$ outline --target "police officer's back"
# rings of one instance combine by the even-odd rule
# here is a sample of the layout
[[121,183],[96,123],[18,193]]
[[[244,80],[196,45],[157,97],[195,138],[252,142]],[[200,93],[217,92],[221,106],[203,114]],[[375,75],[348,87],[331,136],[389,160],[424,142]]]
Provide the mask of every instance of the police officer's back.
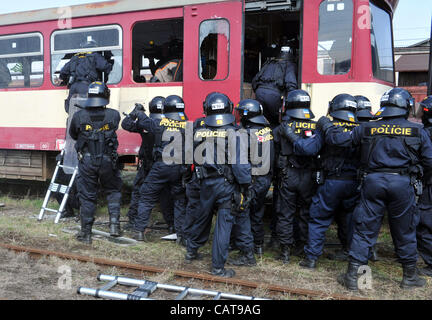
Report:
[[[69,102],[73,94],[86,94],[89,84],[95,81],[102,81],[101,73],[105,73],[105,83],[108,78],[108,76],[112,69],[114,61],[109,61],[99,53],[90,51],[88,52],[80,52],[75,54],[68,63],[66,63],[60,72],[60,79],[69,86],[69,94],[65,102],[65,111],[69,113]],[[97,43],[93,40],[82,44],[82,48],[91,48],[97,47]]]
[[381,226],[383,215],[387,212],[396,254],[403,268],[403,278],[400,287],[405,288],[424,286],[425,280],[418,277],[416,265],[417,258],[416,227],[418,223],[418,215],[416,207],[415,187],[420,187],[417,180],[421,170],[421,164],[426,171],[432,169],[432,145],[427,133],[420,124],[414,123],[407,120],[410,108],[414,106],[414,99],[406,90],[399,88],[388,90],[381,98],[381,109],[374,115],[381,120],[362,124],[360,127],[354,129],[351,134],[344,133],[324,120],[322,124],[323,129],[326,133],[326,140],[330,140],[339,145],[356,145],[361,146],[361,159],[364,178],[361,193],[360,202],[354,214],[355,219],[353,236],[349,253],[349,262],[346,274],[339,276],[338,281],[350,290],[357,290],[357,273],[360,266],[366,264],[371,246],[375,244]]
[[290,91],[297,89],[297,84],[296,67],[293,56],[289,47],[282,47],[280,54],[276,59],[271,59],[266,62],[256,76],[252,79],[252,87],[255,93],[257,100],[263,105],[264,115],[268,120],[273,128],[279,124],[279,110],[282,104],[282,98]]
[[110,91],[104,83],[94,81],[89,87],[85,108],[75,113],[72,119],[69,131],[72,138],[77,140],[75,147],[79,156],[79,174],[77,180],[77,187],[80,201],[81,231],[77,238],[81,242],[91,243],[91,230],[94,220],[99,182],[107,197],[110,218],[110,235],[115,236],[120,236],[120,210],[121,188],[122,182],[118,165],[117,149],[118,145],[116,132],[120,121],[120,115],[118,111],[104,107],[109,103]]

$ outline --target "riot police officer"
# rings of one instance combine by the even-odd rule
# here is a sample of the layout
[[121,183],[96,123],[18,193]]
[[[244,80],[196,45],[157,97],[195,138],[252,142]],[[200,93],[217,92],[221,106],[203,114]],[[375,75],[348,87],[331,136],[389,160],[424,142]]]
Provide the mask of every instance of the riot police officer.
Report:
[[[69,62],[64,65],[60,72],[60,79],[69,86],[69,94],[65,102],[65,111],[69,113],[69,102],[73,94],[86,94],[90,83],[97,81],[102,81],[100,73],[105,73],[105,81],[107,81],[108,75],[112,69],[114,61],[109,59],[109,61],[98,52],[79,52],[72,57]],[[95,40],[91,40],[81,44],[81,48],[94,48],[98,46]]]
[[[339,220],[338,235],[344,249],[347,250],[350,237],[348,233],[349,229],[348,225],[351,220],[351,215],[355,207],[358,200],[358,186],[357,171],[359,167],[359,152],[358,148],[350,146],[337,146],[330,143],[330,141],[319,139],[320,133],[316,139],[309,140],[318,145],[324,143],[320,151],[318,188],[316,193],[313,197],[310,209],[309,234],[307,244],[304,249],[306,258],[300,262],[300,266],[307,268],[314,269],[318,258],[322,254],[325,240],[325,234],[337,214],[343,213],[346,215]],[[325,117],[329,122],[347,132],[359,125],[356,121],[355,113],[357,107],[357,103],[354,97],[348,94],[339,94],[333,98],[329,105],[329,115],[334,119],[331,121]]]
[[[241,127],[247,130],[250,141],[249,144],[249,154],[251,166],[252,181],[251,190],[251,200],[249,206],[249,217],[246,213],[238,216],[232,230],[236,247],[240,249],[240,256],[236,259],[231,259],[229,262],[234,265],[256,265],[254,252],[260,256],[263,254],[264,232],[264,225],[263,220],[265,208],[265,200],[272,181],[273,171],[274,151],[272,130],[269,126],[269,122],[263,115],[263,107],[257,100],[249,99],[244,99],[239,102],[236,108],[240,119]],[[253,235],[253,243],[251,247],[250,235]]]
[[[423,179],[424,189],[422,194],[418,200],[419,215],[420,215],[416,233],[417,241],[417,248],[420,255],[426,264],[426,268],[421,268],[420,271],[423,275],[432,276],[432,170],[425,170]],[[423,111],[422,118],[422,122],[426,131],[429,133],[429,137],[432,138],[432,96],[428,96],[419,104]]]
[[[141,139],[141,145],[138,154],[138,171],[133,183],[133,187],[129,209],[127,214],[129,222],[125,229],[133,229],[134,224],[134,220],[137,214],[139,197],[139,190],[153,163],[152,153],[155,139],[153,134],[137,128],[136,120],[132,120],[137,117],[137,113],[143,112],[144,108],[141,104],[136,104],[134,110],[124,118],[121,124],[122,128],[130,132],[140,133]],[[169,233],[174,233],[173,218],[173,206],[172,197],[166,196],[163,201],[160,201],[160,206],[162,214],[168,226]],[[159,119],[163,117],[162,113],[163,103],[166,98],[159,96],[155,96],[149,103],[149,108],[150,118]],[[166,191],[165,195],[169,194],[169,190],[167,187]]]
[[[217,210],[217,217],[212,245],[212,274],[224,277],[231,277],[235,275],[234,270],[224,268],[228,255],[231,229],[235,219],[233,214],[243,214],[245,210],[245,203],[250,199],[251,169],[247,157],[247,141],[241,144],[236,133],[235,118],[233,114],[233,104],[226,95],[219,93],[213,93],[206,97],[205,106],[205,129],[198,130],[195,135],[195,139],[205,140],[197,148],[204,157],[194,160],[197,162],[196,173],[201,182],[200,206],[203,221],[213,214],[213,209]],[[247,160],[242,162],[242,154]],[[196,150],[195,159],[197,154]]]
[[264,115],[271,125],[272,129],[279,125],[279,110],[282,104],[282,98],[290,91],[297,89],[296,66],[294,62],[294,58],[290,47],[285,46],[281,48],[279,56],[275,59],[271,59],[267,61],[257,75],[252,79],[252,86],[256,96],[256,99],[263,105]]
[[407,120],[410,110],[414,105],[414,100],[409,92],[401,88],[395,88],[383,93],[380,104],[381,108],[375,115],[380,120],[362,124],[360,128],[355,128],[351,134],[343,132],[325,119],[320,119],[322,127],[328,141],[340,146],[350,145],[361,146],[361,159],[364,176],[361,192],[360,202],[353,215],[354,223],[353,234],[349,252],[349,261],[347,272],[338,277],[338,282],[350,290],[357,290],[358,272],[359,266],[368,264],[368,259],[371,248],[376,242],[384,214],[388,212],[388,219],[397,257],[403,268],[403,277],[400,287],[405,288],[420,287],[425,285],[425,280],[419,277],[416,265],[417,257],[416,227],[419,220],[415,195],[420,193],[420,184],[418,180],[421,170],[420,163],[426,171],[432,170],[432,145],[427,133],[420,125]]
[[372,111],[372,105],[370,101],[367,97],[360,95],[359,95],[354,96],[354,97],[357,103],[357,108],[356,113],[357,121],[360,123],[367,122],[373,120],[374,118]]
[[[171,195],[174,202],[174,227],[177,234],[178,241],[184,245],[184,239],[183,230],[186,202],[184,189],[182,185],[182,180],[184,157],[184,146],[186,122],[185,107],[183,99],[176,95],[171,95],[165,98],[163,105],[163,113],[164,117],[157,119],[149,117],[143,112],[132,114],[132,118],[137,118],[136,126],[140,130],[145,130],[151,133],[155,136],[155,142],[153,152],[153,164],[140,189],[140,194],[138,206],[138,214],[135,219],[134,232],[133,237],[139,241],[145,241],[144,231],[147,227],[152,209],[166,186],[170,188]],[[169,148],[174,144],[174,149]]]
[[[277,158],[278,182],[278,198],[276,230],[281,247],[281,254],[279,258],[285,263],[289,263],[292,245],[302,249],[308,238],[309,207],[316,188],[314,181],[313,174],[316,169],[316,156],[304,156],[295,154],[293,148],[293,143],[300,139],[306,139],[314,134],[317,124],[313,121],[314,115],[310,108],[310,104],[311,100],[309,94],[303,90],[294,90],[289,92],[286,98],[282,114],[282,123],[274,131]],[[295,245],[294,229],[295,214],[299,211],[298,223],[299,229],[299,238]]]
[[72,119],[69,131],[71,137],[76,140],[75,146],[80,160],[78,165],[79,173],[77,180],[77,187],[80,204],[81,231],[77,236],[77,240],[91,244],[91,231],[94,220],[99,183],[106,194],[108,203],[110,236],[120,236],[120,207],[122,182],[118,165],[117,149],[118,145],[116,132],[120,121],[120,115],[118,111],[105,107],[109,104],[110,92],[105,83],[95,82],[89,85],[88,98],[85,104],[85,108],[75,113]]

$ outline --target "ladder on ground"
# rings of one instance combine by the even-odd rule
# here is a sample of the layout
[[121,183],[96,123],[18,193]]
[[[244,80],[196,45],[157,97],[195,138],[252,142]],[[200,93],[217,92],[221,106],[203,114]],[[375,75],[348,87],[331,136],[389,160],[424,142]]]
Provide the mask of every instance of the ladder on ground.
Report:
[[[70,190],[74,184],[78,171],[78,167],[72,167],[66,166],[62,164],[62,160],[64,155],[64,148],[61,153],[61,159],[58,160],[54,173],[49,186],[45,197],[38,217],[38,221],[42,220],[44,216],[46,211],[56,213],[54,223],[58,224],[61,214],[64,209],[68,199]],[[64,168],[66,168],[73,171],[72,176],[68,185],[63,185],[55,182],[59,170]],[[47,207],[52,193],[61,193],[64,195],[62,201],[58,210],[49,208]]]
[[[234,300],[268,300],[266,299],[229,293],[224,293],[216,291],[179,286],[167,284],[163,284],[152,281],[135,279],[123,277],[99,274],[97,278],[100,281],[106,281],[107,283],[101,287],[96,289],[91,288],[79,287],[77,291],[78,294],[94,296],[94,297],[101,298],[119,300],[156,300],[149,297],[157,289],[162,289],[164,290],[178,293],[175,300],[184,300],[188,295],[193,296],[206,296],[213,297],[213,300],[219,300],[223,299]],[[131,293],[125,293],[109,291],[117,285],[121,285],[133,287],[138,287]]]

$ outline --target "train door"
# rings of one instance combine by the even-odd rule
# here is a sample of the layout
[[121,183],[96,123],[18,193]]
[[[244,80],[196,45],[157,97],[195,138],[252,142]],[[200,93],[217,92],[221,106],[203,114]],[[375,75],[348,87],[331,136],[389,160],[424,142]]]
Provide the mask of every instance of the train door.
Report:
[[191,120],[202,116],[202,104],[207,94],[214,91],[225,93],[235,104],[240,100],[241,90],[243,23],[243,1],[238,0],[218,3],[186,6],[184,10],[184,59],[183,82],[183,96],[186,106],[186,113]]
[[[246,0],[245,9],[245,27],[243,89],[243,98],[254,98],[254,93],[252,89],[252,80],[267,60],[273,57],[277,57],[280,51],[282,46],[289,46],[292,50],[295,61],[298,67],[298,75],[301,75],[301,41],[302,31],[301,0],[270,0],[264,1]],[[297,83],[301,83],[300,78]]]

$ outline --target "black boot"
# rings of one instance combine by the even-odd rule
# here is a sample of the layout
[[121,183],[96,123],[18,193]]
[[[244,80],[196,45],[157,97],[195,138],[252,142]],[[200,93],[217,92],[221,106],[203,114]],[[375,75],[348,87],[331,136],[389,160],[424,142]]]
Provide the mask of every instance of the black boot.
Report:
[[254,253],[261,257],[263,254],[263,244],[262,242],[260,243],[255,243],[254,246]]
[[422,267],[419,271],[419,272],[422,276],[423,275],[427,276],[432,277],[432,265],[428,265],[427,267],[423,268]]
[[358,291],[358,270],[361,265],[361,264],[354,262],[349,262],[347,270],[348,271],[344,274],[340,274],[337,279],[338,283],[339,283],[349,290],[354,291]]
[[111,214],[110,217],[110,222],[109,226],[110,232],[110,236],[117,237],[119,237],[121,234],[119,218],[120,214]]
[[403,269],[403,278],[401,283],[400,286],[402,289],[408,289],[417,287],[421,287],[425,286],[426,282],[426,280],[422,278],[419,277],[417,267],[415,263],[411,264],[408,264],[402,265]]
[[227,264],[229,264],[237,266],[255,266],[256,264],[256,260],[252,248],[251,250],[245,251],[241,251],[240,255],[235,259],[230,258],[227,260]]
[[284,264],[288,264],[290,260],[290,247],[287,245],[281,245],[281,253],[279,257],[278,258],[280,261],[281,259]]
[[183,237],[185,236],[177,235],[177,238],[176,243],[181,246],[185,247],[187,246],[186,239]]
[[185,255],[185,260],[187,263],[191,263],[194,260],[198,260],[202,259],[202,255],[197,252],[199,251],[195,250],[188,249]]
[[219,268],[221,269],[215,268],[213,268],[211,274],[217,276],[229,278],[233,277],[235,275],[235,271],[231,269]]
[[92,244],[92,239],[91,234],[92,236],[92,230],[91,232],[92,227],[91,225],[85,224],[82,221],[81,223],[81,229],[76,236],[76,238],[77,240],[86,244]]
[[376,245],[374,245],[371,249],[369,260],[375,262],[380,260],[378,255]]
[[132,233],[132,238],[138,241],[147,241],[146,237],[143,231],[133,230]]
[[328,254],[327,258],[330,260],[347,261],[348,261],[348,251],[344,249],[341,249],[337,250],[333,253]]
[[311,260],[313,259],[304,258],[298,265],[304,268],[311,269],[316,269],[316,260]]

